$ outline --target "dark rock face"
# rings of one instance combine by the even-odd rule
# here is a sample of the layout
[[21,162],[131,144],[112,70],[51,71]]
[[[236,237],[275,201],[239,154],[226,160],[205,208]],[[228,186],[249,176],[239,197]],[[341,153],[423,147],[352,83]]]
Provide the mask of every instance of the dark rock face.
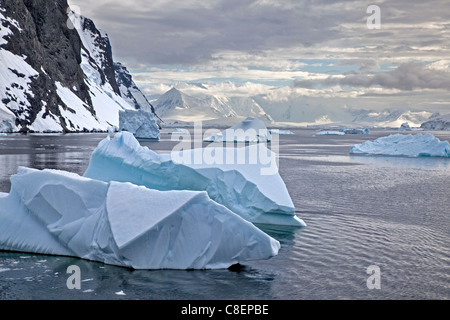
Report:
[[133,80],[131,75],[125,66],[119,62],[114,63],[116,79],[122,97],[138,110],[140,109],[147,110],[151,111],[156,118],[157,118],[157,122],[161,129],[162,119],[156,114],[154,106],[150,103],[142,92],[138,88]]
[[[4,84],[5,91],[1,96],[0,103],[12,112],[16,118],[15,124],[19,131],[28,132],[29,128],[36,120],[40,121],[49,117],[62,127],[63,131],[73,131],[86,130],[80,124],[76,125],[72,124],[72,119],[78,119],[73,106],[66,104],[72,104],[73,98],[67,98],[67,90],[77,97],[77,108],[83,108],[81,114],[90,113],[94,122],[99,120],[96,114],[96,108],[93,104],[95,97],[91,86],[98,86],[96,90],[102,90],[102,85],[111,89],[104,94],[110,96],[113,105],[116,98],[120,98],[123,92],[129,91],[127,86],[123,91],[119,87],[110,42],[106,34],[97,29],[92,20],[82,17],[81,30],[77,30],[70,21],[69,16],[70,9],[66,0],[0,0],[0,12],[3,17],[0,21],[0,28],[10,31],[1,33],[0,47],[18,57],[25,57],[25,63],[35,70],[35,74],[31,76],[22,74],[6,65],[17,78],[23,78],[28,85],[23,88],[11,87],[18,84],[12,83]],[[126,82],[125,86],[130,85],[133,92],[138,92],[143,96],[130,77]],[[86,72],[86,67],[96,73],[95,85]],[[60,87],[65,88],[66,99],[59,95],[58,91]],[[20,101],[13,93],[14,89],[21,94]],[[137,104],[132,103],[126,99],[132,107],[138,108]]]
[[111,45],[108,37],[100,32],[96,27],[94,23],[91,19],[84,18],[82,27],[84,32],[88,32],[92,34],[95,40],[94,41],[96,49],[98,53],[97,61],[92,61],[91,65],[100,73],[102,80],[102,84],[109,83],[111,86],[114,92],[120,96],[120,91],[116,82],[116,78],[113,58]]
[[[27,57],[25,61],[38,72],[39,76],[31,78],[31,90],[35,96],[29,96],[28,100],[31,105],[31,110],[16,110],[17,124],[21,127],[21,131],[27,131],[27,127],[36,119],[36,115],[45,107],[46,113],[50,112],[54,115],[61,116],[59,106],[65,109],[69,108],[61,100],[56,91],[55,80],[70,88],[77,88],[73,91],[81,100],[85,102],[88,109],[93,106],[84,79],[84,75],[80,67],[81,58],[80,51],[82,44],[76,30],[72,30],[67,27],[67,16],[66,12],[68,5],[66,0],[53,1],[41,0],[2,0],[2,6],[5,10],[4,15],[10,17],[18,22],[22,30],[18,30],[14,25],[10,27],[13,33],[3,48],[17,55]],[[64,118],[60,117],[61,123],[66,125]],[[26,111],[26,118],[21,114]]]

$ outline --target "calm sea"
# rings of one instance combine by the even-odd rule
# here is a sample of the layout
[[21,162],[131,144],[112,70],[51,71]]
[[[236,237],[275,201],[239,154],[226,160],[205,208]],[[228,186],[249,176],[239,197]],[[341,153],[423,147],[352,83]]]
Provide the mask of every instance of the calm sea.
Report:
[[[247,262],[238,270],[210,270],[188,271],[164,270],[133,270],[72,258],[22,253],[0,252],[0,299],[29,300],[40,299],[156,299],[160,300],[197,299],[268,299],[272,300],[331,299],[390,299],[450,299],[450,159],[349,156],[350,145],[394,133],[398,131],[372,130],[371,135],[315,136],[312,129],[295,129],[293,135],[280,135],[279,169],[296,207],[297,215],[307,223],[307,228],[296,229],[259,226],[265,231],[280,241],[282,246],[278,255],[270,260]],[[10,186],[9,179],[19,166],[60,169],[83,174],[88,164],[91,153],[105,134],[82,134],[48,135],[12,135],[0,138],[0,192],[9,192]],[[157,152],[169,152],[177,142],[170,141],[169,129],[164,129],[160,142],[140,142]],[[66,283],[68,278],[67,269],[70,265],[79,265],[81,274],[81,289],[68,290]],[[439,139],[450,141],[450,132],[433,132]]]

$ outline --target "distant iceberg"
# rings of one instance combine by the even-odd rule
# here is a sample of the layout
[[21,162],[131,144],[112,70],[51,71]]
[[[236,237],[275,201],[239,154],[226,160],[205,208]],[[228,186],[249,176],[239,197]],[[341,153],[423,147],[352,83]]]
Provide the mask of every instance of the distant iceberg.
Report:
[[72,256],[94,261],[137,269],[205,269],[226,268],[233,264],[250,260],[267,259],[276,255],[280,247],[280,243],[263,232],[255,226],[209,198],[206,192],[190,191],[157,191],[127,183],[98,181],[62,171],[19,168],[19,172],[11,177],[12,188],[10,194],[0,194],[0,250],[7,250],[46,254]]
[[343,132],[346,134],[370,134],[370,130],[367,128],[362,129],[354,128],[345,128],[340,131]]
[[339,131],[327,130],[329,131],[322,131],[316,132],[316,135],[345,135],[345,132]]
[[[276,155],[262,144],[255,144],[242,148],[227,148],[223,147],[186,150],[164,154],[158,154],[147,148],[141,146],[134,136],[127,132],[120,132],[115,135],[113,139],[104,139],[93,152],[89,165],[83,176],[99,180],[128,182],[158,190],[187,190],[206,191],[211,199],[224,206],[249,221],[254,223],[299,226],[306,226],[304,222],[295,215],[295,209],[285,184],[278,172],[275,161]],[[242,153],[247,159],[241,158]]]
[[270,132],[262,121],[256,118],[249,117],[245,119],[245,120],[238,124],[219,133],[211,135],[211,136],[204,139],[204,141],[209,142],[271,142],[271,136]]
[[148,139],[160,139],[160,132],[159,127],[155,118],[152,112],[150,111],[139,109],[141,110],[129,110],[119,111],[119,131],[127,131],[133,133],[137,138]]
[[176,128],[170,132],[168,133],[171,134],[190,134],[189,130],[188,129],[180,128]]
[[421,128],[427,130],[450,130],[450,114],[442,115],[442,116],[438,113],[433,115],[429,118],[429,120],[421,124]]
[[361,144],[354,145],[350,149],[350,154],[381,155],[416,157],[441,157],[448,158],[450,154],[450,145],[448,141],[441,141],[433,135],[429,133],[424,134],[406,134],[395,134],[379,138],[374,141],[367,141]]
[[271,129],[269,130],[270,134],[289,135],[294,135],[294,133],[293,132],[289,130],[277,129]]
[[399,129],[401,131],[412,131],[412,130],[408,122],[403,122],[405,123],[402,123]]

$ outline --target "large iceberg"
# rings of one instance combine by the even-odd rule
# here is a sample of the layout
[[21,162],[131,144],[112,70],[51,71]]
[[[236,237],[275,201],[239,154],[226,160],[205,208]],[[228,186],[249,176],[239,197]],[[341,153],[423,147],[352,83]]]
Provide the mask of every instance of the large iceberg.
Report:
[[271,142],[271,134],[270,132],[262,121],[256,118],[249,117],[240,123],[221,132],[212,135],[204,139],[204,141],[211,142]]
[[0,249],[5,250],[70,256],[138,269],[199,269],[222,268],[244,261],[269,258],[277,254],[280,247],[279,242],[266,234],[252,224],[210,199],[206,192],[188,191],[157,191],[127,183],[98,181],[62,171],[19,168],[19,172],[11,177],[12,188],[10,194],[0,194]]
[[83,176],[99,180],[128,182],[158,190],[187,190],[206,191],[211,199],[221,204],[250,222],[264,224],[271,224],[297,226],[305,226],[304,222],[295,215],[295,209],[285,184],[278,172],[275,153],[266,148],[265,144],[255,144],[242,148],[226,148],[222,146],[213,148],[186,149],[164,154],[156,153],[146,147],[141,146],[134,136],[127,132],[119,132],[111,139],[107,138],[101,141],[92,154],[89,165]]
[[448,158],[450,154],[450,145],[448,141],[441,141],[433,135],[429,133],[424,134],[394,134],[384,137],[379,138],[374,141],[367,141],[361,144],[354,145],[350,149],[350,154],[381,155],[397,156],[420,157],[443,157]]
[[152,112],[150,111],[140,109],[138,110],[129,110],[119,111],[119,131],[127,131],[133,133],[137,138],[150,139],[160,139],[160,132],[159,127],[154,116]]
[[442,115],[442,116],[438,113],[433,115],[429,118],[429,120],[421,124],[421,128],[427,130],[450,130],[450,114]]

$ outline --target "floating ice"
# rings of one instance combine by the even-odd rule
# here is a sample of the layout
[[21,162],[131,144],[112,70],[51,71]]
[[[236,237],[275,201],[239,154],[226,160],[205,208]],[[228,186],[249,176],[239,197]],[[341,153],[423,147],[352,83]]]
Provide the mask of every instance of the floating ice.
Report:
[[370,134],[370,130],[367,128],[362,129],[352,128],[346,128],[341,130],[341,132],[344,132],[346,134]]
[[181,128],[176,128],[172,131],[168,133],[170,134],[190,134],[189,130]]
[[291,135],[295,134],[293,132],[289,130],[277,129],[271,129],[268,131],[272,134],[287,135]]
[[350,154],[383,155],[417,157],[444,157],[448,158],[450,154],[450,145],[448,141],[441,141],[433,135],[429,133],[425,134],[395,134],[379,138],[374,141],[367,141],[361,144],[354,145],[350,149]]
[[129,110],[119,111],[119,131],[127,131],[133,133],[137,138],[154,139],[160,139],[160,131],[154,116],[151,111],[144,110],[140,109],[141,110]]
[[279,242],[266,234],[252,224],[210,199],[206,192],[188,191],[157,191],[127,183],[98,181],[62,171],[19,168],[19,172],[11,178],[12,187],[10,194],[0,197],[0,249],[45,254],[73,256],[85,259],[138,269],[198,269],[225,268],[239,262],[258,259],[267,259],[277,254],[280,246]]
[[238,124],[219,133],[211,135],[211,136],[204,139],[204,141],[211,142],[267,142],[271,141],[271,135],[269,131],[262,121],[256,118],[249,117],[245,119],[245,120]]
[[403,122],[405,123],[402,123],[399,129],[401,131],[412,131],[412,130],[408,122]]
[[116,133],[112,140],[104,139],[93,152],[89,165],[84,175],[89,178],[106,181],[117,181],[128,182],[159,190],[188,190],[207,191],[211,199],[223,205],[250,222],[257,223],[300,226],[305,226],[304,222],[295,216],[295,209],[285,184],[278,172],[275,154],[266,148],[264,144],[254,144],[244,148],[227,148],[223,147],[183,150],[166,154],[158,154],[147,148],[141,146],[134,136],[126,132]]
[[315,134],[317,135],[345,135],[345,132],[337,131],[320,131]]

